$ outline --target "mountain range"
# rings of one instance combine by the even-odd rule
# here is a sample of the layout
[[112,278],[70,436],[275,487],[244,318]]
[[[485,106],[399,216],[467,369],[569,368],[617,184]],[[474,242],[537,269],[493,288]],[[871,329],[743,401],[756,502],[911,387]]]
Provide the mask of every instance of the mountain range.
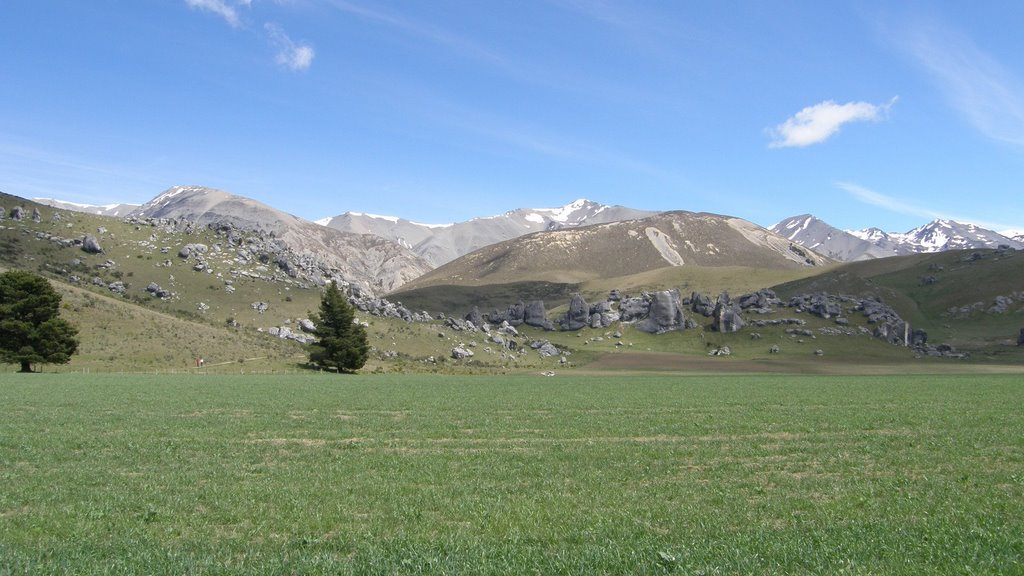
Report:
[[138,204],[116,203],[105,205],[96,205],[77,203],[47,198],[34,198],[33,200],[38,203],[60,209],[106,216],[117,217],[121,217],[126,216],[139,208]]
[[[422,277],[417,284],[434,283],[445,277],[465,281],[486,276],[515,278],[546,273],[580,278],[595,274],[625,275],[630,270],[661,266],[742,264],[750,260],[765,261],[760,251],[765,248],[794,262],[821,264],[828,259],[842,262],[948,250],[1008,247],[1024,250],[1024,234],[1011,237],[974,225],[938,219],[905,233],[885,232],[877,228],[843,231],[809,214],[790,217],[767,229],[738,218],[685,212],[660,213],[619,206],[610,206],[583,199],[556,208],[520,208],[498,215],[449,224],[424,224],[398,217],[349,212],[312,223],[251,199],[200,186],[174,186],[141,206],[126,204],[92,206],[42,198],[41,202],[60,208],[97,214],[189,220],[203,225],[224,224],[271,235],[294,252],[319,264],[325,278],[334,273],[372,293],[388,293]],[[736,243],[726,237],[739,233],[753,246]],[[641,222],[617,228],[611,224]]]
[[436,267],[484,247],[532,233],[644,218],[656,213],[619,206],[609,206],[581,199],[557,208],[523,208],[488,217],[481,217],[458,223],[437,225],[423,224],[392,216],[383,216],[350,212],[317,221],[325,226],[346,232],[377,235],[405,246]]
[[972,224],[940,219],[935,220],[904,233],[885,232],[877,228],[871,228],[855,231],[843,231],[809,214],[804,214],[785,219],[772,226],[771,230],[798,244],[839,261],[852,261],[920,253],[928,253],[952,250],[1007,247],[1024,250],[1024,234],[1011,237]]

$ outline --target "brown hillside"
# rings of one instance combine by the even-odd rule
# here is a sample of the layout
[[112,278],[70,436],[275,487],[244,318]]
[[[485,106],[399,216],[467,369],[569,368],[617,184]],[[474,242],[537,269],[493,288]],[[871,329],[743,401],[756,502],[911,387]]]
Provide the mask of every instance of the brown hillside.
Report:
[[827,264],[827,259],[804,248],[796,247],[787,240],[759,226],[741,219],[705,213],[678,211],[660,214],[644,219],[537,233],[489,246],[455,260],[403,286],[403,292],[429,286],[446,285],[474,286],[526,281],[576,283],[601,278],[629,276],[668,267],[706,267],[737,266],[762,269],[793,269]]

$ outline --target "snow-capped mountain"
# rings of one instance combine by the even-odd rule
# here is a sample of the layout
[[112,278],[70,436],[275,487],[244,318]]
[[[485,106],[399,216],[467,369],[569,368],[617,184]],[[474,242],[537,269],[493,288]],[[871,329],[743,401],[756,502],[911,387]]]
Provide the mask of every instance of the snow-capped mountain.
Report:
[[838,260],[849,261],[899,255],[963,249],[994,248],[1005,246],[1017,249],[1024,249],[1024,237],[1012,238],[973,224],[961,223],[950,220],[935,220],[905,233],[886,232],[878,228],[869,228],[853,231],[842,231],[810,215],[805,214],[786,219],[772,226],[771,230],[799,244]]
[[450,224],[423,224],[397,217],[348,212],[336,217],[322,219],[317,222],[332,228],[348,232],[377,235],[396,242],[411,249],[434,266],[439,266],[477,249],[534,232],[637,219],[650,216],[656,213],[619,206],[610,206],[582,199],[563,206],[554,208],[528,208],[512,210],[496,216],[477,218],[468,221]]
[[1024,243],[993,231],[970,223],[962,223],[951,220],[938,219],[916,228],[906,233],[884,233],[875,228],[851,232],[851,234],[874,243],[889,242],[904,247],[911,252],[917,253],[936,252],[951,250],[985,248],[997,248],[1001,246],[1007,246],[1017,249],[1024,249]]
[[121,203],[116,203],[104,205],[95,205],[78,203],[47,198],[33,198],[33,201],[56,208],[66,210],[106,216],[121,217],[125,216],[137,209],[140,205]]
[[907,253],[879,238],[878,242],[838,229],[809,214],[805,214],[788,218],[772,226],[770,230],[798,244],[838,261],[852,261],[877,258]]

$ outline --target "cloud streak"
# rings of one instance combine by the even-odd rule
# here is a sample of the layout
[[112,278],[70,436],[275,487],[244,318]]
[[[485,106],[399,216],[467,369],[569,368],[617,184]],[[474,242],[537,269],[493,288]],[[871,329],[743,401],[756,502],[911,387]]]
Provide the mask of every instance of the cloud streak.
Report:
[[315,56],[315,50],[309,44],[297,44],[276,24],[267,22],[264,26],[272,45],[278,50],[274,60],[279,64],[295,71],[300,71],[309,69]]
[[954,216],[898,199],[869,189],[859,185],[847,182],[836,182],[836,186],[849,194],[859,201],[864,203],[882,208],[889,211],[930,220],[940,219],[945,220],[951,220],[963,223],[972,223],[993,230],[1004,230],[1012,227],[1003,223],[989,222],[962,216]]
[[1024,82],[994,58],[980,49],[968,38],[958,32],[936,25],[920,25],[900,36],[904,48],[923,68],[931,74],[952,104],[967,118],[976,129],[989,138],[1024,146]]
[[878,105],[862,102],[850,102],[842,105],[829,100],[804,108],[769,132],[773,140],[769,144],[769,148],[807,147],[824,142],[837,133],[843,125],[853,122],[872,121],[881,121],[899,98],[895,96],[889,103]]

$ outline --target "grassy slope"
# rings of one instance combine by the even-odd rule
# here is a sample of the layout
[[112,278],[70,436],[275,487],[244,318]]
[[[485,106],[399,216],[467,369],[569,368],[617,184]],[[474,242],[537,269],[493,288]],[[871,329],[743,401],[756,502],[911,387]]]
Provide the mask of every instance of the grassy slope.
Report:
[[[997,295],[1009,296],[1016,291],[1024,291],[1024,253],[1016,251],[999,252],[989,251],[960,251],[889,258],[848,264],[823,275],[796,281],[778,287],[779,293],[785,295],[806,291],[821,290],[838,293],[874,294],[892,306],[915,327],[927,330],[931,341],[949,343],[966,348],[999,350],[1007,355],[1024,323],[1024,304],[1019,298],[1006,314],[987,313]],[[950,309],[971,305],[979,302],[982,308],[965,315],[950,313]],[[926,283],[921,280],[930,276],[935,278],[935,283]],[[976,253],[982,255],[979,260],[971,256]]]
[[1018,573],[1024,570],[1024,459],[1018,376],[836,377],[755,376],[530,378],[522,377],[459,378],[414,376],[194,377],[8,375],[0,383],[0,464],[0,573],[130,574],[241,573],[361,574],[463,573],[468,574],[916,574]]

